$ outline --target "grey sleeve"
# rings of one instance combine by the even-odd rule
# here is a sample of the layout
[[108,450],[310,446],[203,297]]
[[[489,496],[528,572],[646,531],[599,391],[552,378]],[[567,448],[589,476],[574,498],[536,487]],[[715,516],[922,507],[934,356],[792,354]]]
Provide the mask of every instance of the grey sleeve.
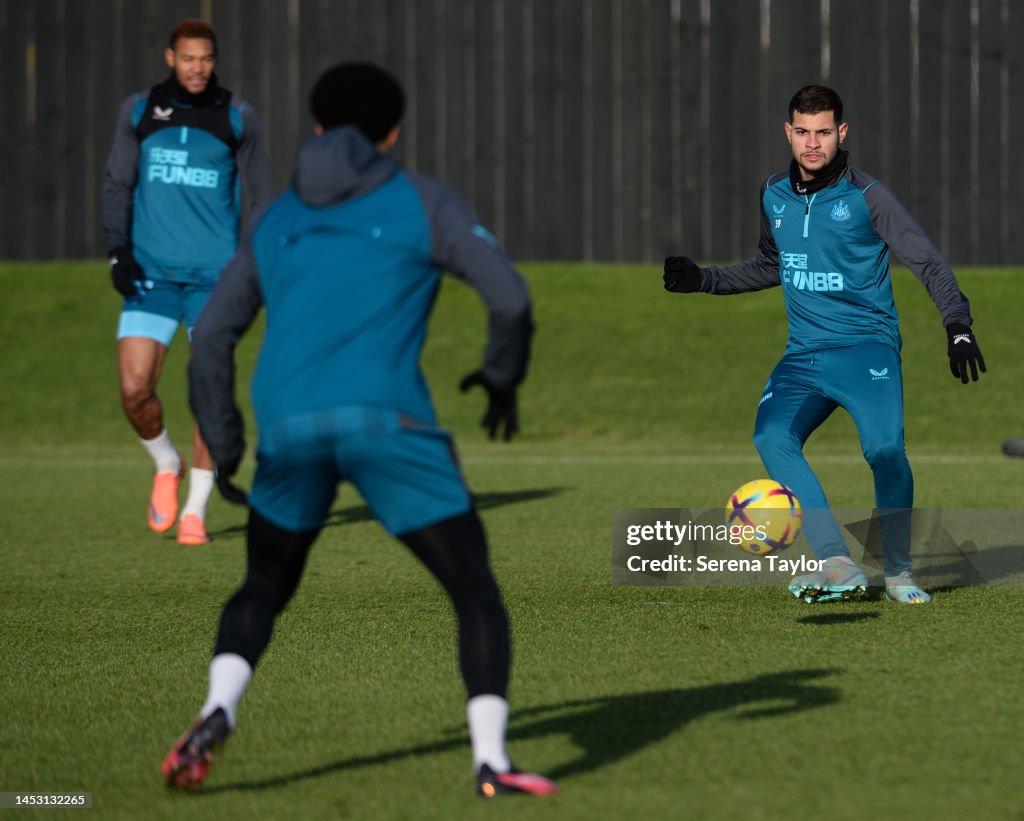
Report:
[[479,293],[489,314],[489,339],[484,353],[483,372],[488,381],[500,388],[514,388],[525,378],[534,327],[530,297],[526,283],[489,231],[480,224],[472,210],[457,193],[435,180],[419,175],[409,174],[424,202],[429,218],[432,257],[435,264],[466,282]]
[[954,322],[972,325],[969,302],[961,291],[951,267],[924,230],[913,218],[894,194],[882,182],[874,181],[863,192],[868,206],[873,228],[890,249],[917,277],[925,287],[940,313],[944,327]]
[[779,264],[779,254],[763,204],[763,200],[767,181],[762,186],[760,192],[760,234],[757,255],[731,266],[702,268],[702,292],[719,295],[728,295],[761,290],[780,285]]
[[251,219],[268,205],[273,197],[273,182],[271,165],[264,139],[262,126],[257,114],[251,105],[245,104],[242,110],[243,124],[242,135],[236,156],[236,160],[242,182],[248,214]]
[[245,451],[244,423],[235,399],[236,375],[234,352],[238,342],[256,317],[263,303],[257,268],[249,240],[241,245],[237,254],[222,271],[220,278],[192,333],[191,342],[191,356],[188,369],[190,406],[216,465],[237,463]]
[[103,227],[108,251],[118,247],[131,248],[131,233],[134,189],[137,181],[140,149],[131,121],[132,110],[141,95],[132,95],[123,102],[117,115],[113,143],[106,162],[104,183],[102,193]]

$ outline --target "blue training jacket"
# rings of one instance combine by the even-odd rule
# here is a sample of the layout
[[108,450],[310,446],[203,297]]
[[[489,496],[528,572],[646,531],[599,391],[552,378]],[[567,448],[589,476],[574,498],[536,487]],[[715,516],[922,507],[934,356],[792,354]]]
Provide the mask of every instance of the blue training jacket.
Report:
[[226,270],[193,331],[189,397],[204,438],[218,464],[229,463],[245,449],[241,421],[234,397],[234,346],[264,305],[266,309],[266,331],[252,385],[253,406],[262,437],[302,419],[329,418],[332,411],[356,407],[391,410],[430,426],[437,420],[419,363],[431,310],[445,269],[477,289],[489,313],[489,340],[483,363],[484,376],[497,387],[514,388],[525,375],[533,326],[527,286],[489,231],[482,227],[467,204],[453,190],[431,178],[403,170],[394,159],[381,153],[353,126],[330,130],[306,142],[300,149],[291,186],[269,207]]
[[788,350],[795,351],[846,346],[880,340],[899,350],[902,344],[890,278],[889,251],[894,252],[925,286],[946,325],[955,322],[971,325],[970,307],[950,267],[928,236],[888,188],[871,175],[849,166],[834,182],[810,196],[795,193],[787,170],[770,176],[761,187],[760,241],[757,255],[733,266],[702,268],[702,292],[717,294],[733,294],[782,285],[789,322]]
[[183,102],[175,96],[174,84],[169,81],[128,97],[120,107],[112,148],[107,160],[103,198],[104,224],[108,250],[120,247],[128,248],[151,280],[212,284],[237,250],[244,184],[250,214],[265,206],[272,196],[271,171],[259,121],[252,107],[228,90],[214,86],[201,105]]

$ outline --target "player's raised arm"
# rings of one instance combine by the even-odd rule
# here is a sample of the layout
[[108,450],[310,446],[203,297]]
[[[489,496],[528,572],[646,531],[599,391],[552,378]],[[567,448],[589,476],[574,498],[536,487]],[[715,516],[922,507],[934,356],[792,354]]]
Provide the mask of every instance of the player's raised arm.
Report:
[[763,199],[768,180],[761,187],[760,200],[762,204],[760,211],[760,238],[756,255],[732,266],[699,268],[693,260],[685,256],[668,257],[665,261],[663,278],[665,290],[676,293],[688,293],[699,292],[720,295],[728,295],[761,290],[780,285],[778,250],[772,235],[769,219],[764,210]]
[[481,296],[489,315],[489,336],[481,368],[463,378],[459,388],[465,391],[479,384],[488,392],[489,404],[481,423],[493,440],[503,426],[503,437],[507,442],[519,429],[516,391],[526,374],[534,325],[527,285],[489,230],[482,226],[468,204],[450,188],[434,180],[418,175],[411,175],[430,214],[433,259],[436,264],[471,285]]

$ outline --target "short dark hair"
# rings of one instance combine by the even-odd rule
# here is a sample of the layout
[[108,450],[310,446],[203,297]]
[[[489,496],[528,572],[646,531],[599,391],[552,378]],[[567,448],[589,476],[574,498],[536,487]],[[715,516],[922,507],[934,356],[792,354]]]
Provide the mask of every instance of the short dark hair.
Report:
[[789,121],[792,122],[794,113],[811,114],[816,114],[828,111],[834,112],[836,124],[843,122],[843,104],[838,94],[831,88],[820,85],[809,85],[800,89],[791,99],[788,107]]
[[217,35],[212,25],[202,19],[183,19],[171,30],[169,38],[169,46],[173,51],[178,40],[184,38],[207,39],[212,42],[214,55],[217,53]]
[[310,97],[311,112],[315,120],[326,129],[352,124],[358,127],[371,142],[380,143],[401,120],[405,110],[406,98],[400,83],[390,73],[372,63],[342,63],[325,71],[316,82]]

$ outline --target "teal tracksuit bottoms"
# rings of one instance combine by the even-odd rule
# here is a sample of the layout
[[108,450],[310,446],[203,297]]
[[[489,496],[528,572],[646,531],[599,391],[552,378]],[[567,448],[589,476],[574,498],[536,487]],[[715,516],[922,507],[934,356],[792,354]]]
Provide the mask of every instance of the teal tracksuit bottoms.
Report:
[[794,491],[804,511],[804,532],[818,559],[849,554],[839,526],[831,512],[823,488],[803,455],[804,442],[840,406],[855,420],[863,453],[874,475],[876,514],[883,516],[881,533],[885,559],[884,574],[891,577],[910,570],[910,511],[913,505],[913,479],[904,444],[904,418],[901,361],[898,351],[885,343],[870,343],[852,346],[786,353],[772,373],[760,399],[753,440],[769,476]]

